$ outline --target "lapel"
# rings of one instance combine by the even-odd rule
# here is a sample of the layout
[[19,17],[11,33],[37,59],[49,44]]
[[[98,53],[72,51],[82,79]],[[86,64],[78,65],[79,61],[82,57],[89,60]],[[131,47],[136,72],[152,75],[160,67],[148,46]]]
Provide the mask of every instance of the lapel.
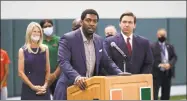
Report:
[[157,53],[157,55],[158,53],[161,58],[161,48],[159,42],[157,41],[156,43],[155,50]]
[[132,47],[131,45],[132,49],[131,62],[133,60],[134,56],[138,56],[138,54],[136,54],[140,52],[136,52],[134,52],[138,50],[138,45],[139,47],[138,43],[139,45],[137,38],[137,36],[135,35],[133,35],[132,43]]
[[[99,65],[98,67],[99,61],[99,44],[100,46],[99,41],[96,36],[94,32],[93,36],[93,40],[95,49],[96,63],[95,62],[96,74],[98,71],[98,69]],[[103,49],[102,51],[104,51]]]
[[128,55],[128,51],[127,46],[123,37],[121,33],[117,34],[117,44],[120,49],[129,57]]
[[84,64],[85,68],[86,66],[86,59],[84,45],[83,40],[80,28],[79,31],[78,29],[76,33],[75,31],[75,34],[77,38],[78,42],[76,43],[79,48],[76,49],[80,49],[79,50],[81,53]]
[[166,42],[165,43],[166,46],[165,46],[168,52],[168,57],[170,57],[171,52],[169,44]]

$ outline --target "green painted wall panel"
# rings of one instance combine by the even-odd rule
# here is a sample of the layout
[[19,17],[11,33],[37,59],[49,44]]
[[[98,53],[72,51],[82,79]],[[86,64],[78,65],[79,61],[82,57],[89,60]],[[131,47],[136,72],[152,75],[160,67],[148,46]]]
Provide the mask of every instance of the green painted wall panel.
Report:
[[[174,46],[176,50],[176,52],[178,56],[178,61],[176,65],[176,78],[173,79],[172,84],[175,85],[186,84],[186,19],[184,18],[180,18],[176,19],[172,18],[168,19],[142,19],[142,18],[137,20],[137,26],[135,31],[136,33],[145,37],[149,39],[153,42],[157,40],[156,36],[156,32],[158,28],[163,27],[167,29],[168,31],[168,39]],[[1,20],[1,47],[6,50],[7,50],[11,60],[10,69],[10,74],[8,80],[8,91],[9,96],[20,96],[21,90],[21,84],[22,82],[18,76],[18,69],[17,65],[18,53],[19,48],[24,44],[27,25],[32,21],[40,22],[39,21],[41,20],[37,19],[24,19],[20,20],[16,19],[10,20],[12,19],[8,20]],[[71,29],[73,19],[55,19],[54,22],[55,33],[60,36],[61,36],[65,33],[66,33],[72,30]],[[115,25],[118,31],[119,31],[119,20],[117,19],[100,19],[99,24],[98,22],[97,32],[98,34],[104,37],[104,27],[110,24]]]

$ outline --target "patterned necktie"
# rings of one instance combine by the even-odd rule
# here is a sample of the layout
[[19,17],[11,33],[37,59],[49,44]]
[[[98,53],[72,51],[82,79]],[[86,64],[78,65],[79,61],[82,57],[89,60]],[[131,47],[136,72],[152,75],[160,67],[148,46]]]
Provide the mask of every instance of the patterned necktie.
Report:
[[163,43],[161,45],[162,52],[165,57],[165,47]]
[[130,38],[127,38],[127,46],[129,55],[131,56],[132,52],[131,47],[130,41],[129,43]]

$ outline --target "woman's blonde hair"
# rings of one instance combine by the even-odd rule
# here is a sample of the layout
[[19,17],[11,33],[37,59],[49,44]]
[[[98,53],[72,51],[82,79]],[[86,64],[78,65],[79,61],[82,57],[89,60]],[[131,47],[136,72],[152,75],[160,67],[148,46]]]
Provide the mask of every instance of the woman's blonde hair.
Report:
[[38,27],[40,31],[40,38],[38,42],[37,43],[39,47],[41,50],[41,52],[44,52],[45,51],[47,46],[41,43],[43,43],[43,31],[40,25],[36,22],[31,22],[28,26],[26,30],[25,43],[25,49],[28,49],[28,52],[31,53],[32,52],[33,53],[32,49],[31,48],[32,39],[31,41],[31,35],[33,31],[34,27]]

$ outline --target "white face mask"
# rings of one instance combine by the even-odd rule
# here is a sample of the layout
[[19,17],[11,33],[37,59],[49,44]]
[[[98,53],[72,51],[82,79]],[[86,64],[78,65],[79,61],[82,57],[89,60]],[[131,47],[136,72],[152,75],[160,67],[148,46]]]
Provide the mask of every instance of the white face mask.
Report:
[[40,36],[37,36],[31,35],[31,40],[35,42],[38,42],[40,38]]
[[53,27],[49,27],[42,29],[44,30],[44,34],[47,36],[51,36],[53,32]]

